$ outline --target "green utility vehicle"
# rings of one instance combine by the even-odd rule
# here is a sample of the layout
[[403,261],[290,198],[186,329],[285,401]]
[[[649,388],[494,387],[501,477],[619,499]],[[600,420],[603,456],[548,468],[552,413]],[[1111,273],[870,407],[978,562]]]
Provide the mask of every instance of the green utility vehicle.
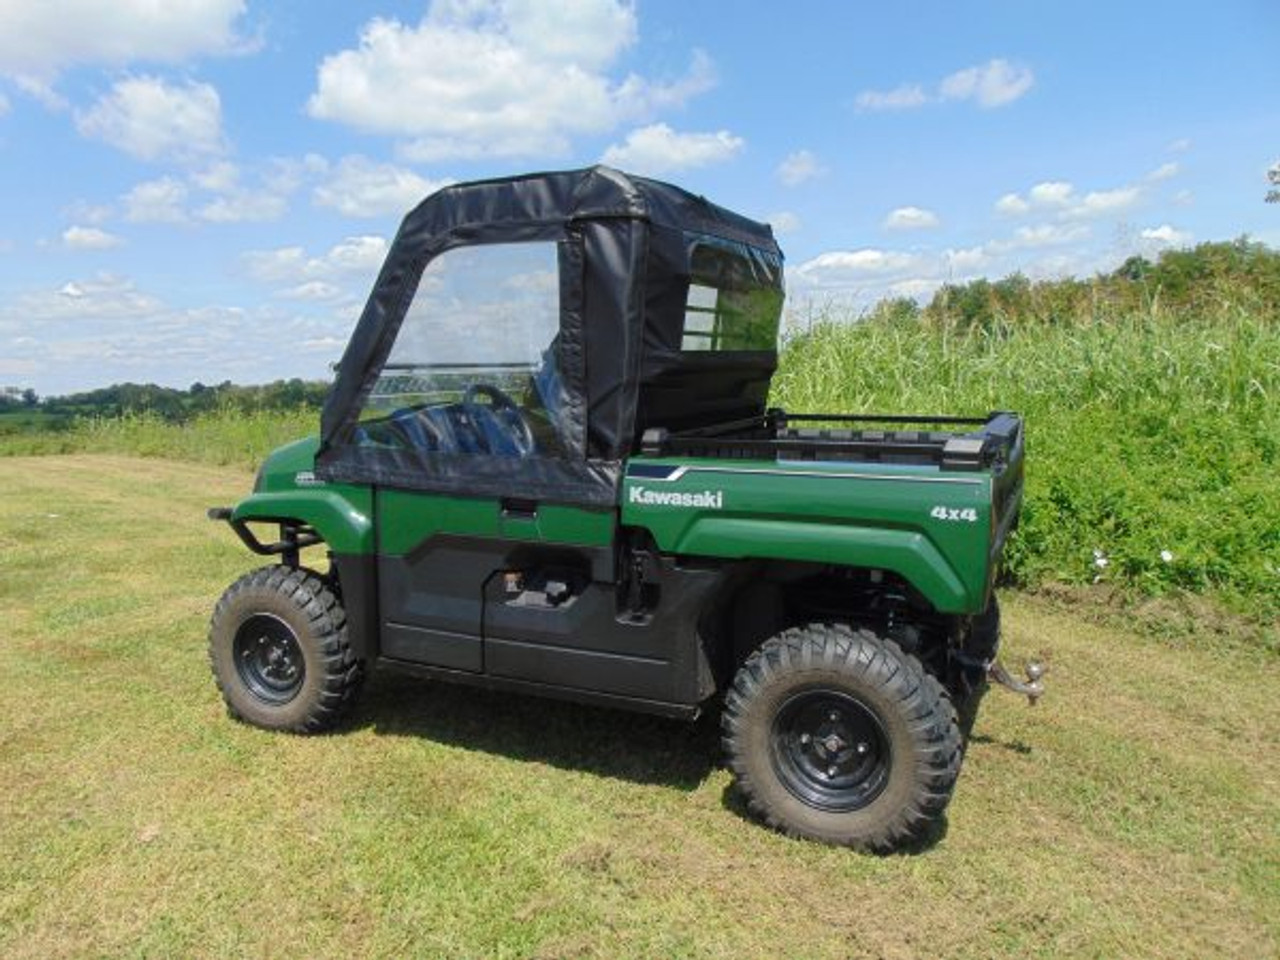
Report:
[[[279,559],[232,584],[213,613],[209,643],[213,673],[233,715],[263,727],[307,733],[336,723],[372,667],[397,667],[436,679],[692,719],[721,704],[724,748],[739,787],[755,814],[787,833],[883,852],[919,840],[942,817],[959,771],[962,746],[956,708],[982,686],[994,663],[999,626],[992,581],[1022,496],[1023,432],[1019,417],[1003,412],[980,418],[794,414],[767,407],[783,300],[783,259],[769,228],[670,185],[600,167],[456,185],[432,195],[405,218],[339,366],[316,436],[276,450],[260,469],[252,496],[210,515],[228,521],[250,550]],[[299,552],[322,543],[329,555],[327,570],[302,567]]]

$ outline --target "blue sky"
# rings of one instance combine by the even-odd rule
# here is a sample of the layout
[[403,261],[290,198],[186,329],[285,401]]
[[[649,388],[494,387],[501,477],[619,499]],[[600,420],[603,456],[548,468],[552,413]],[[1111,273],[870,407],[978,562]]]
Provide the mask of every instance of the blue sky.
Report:
[[774,225],[787,256],[790,309],[836,300],[864,305],[885,294],[927,296],[939,283],[1023,271],[1034,276],[1089,275],[1136,253],[1247,234],[1280,247],[1280,206],[1264,204],[1267,168],[1280,157],[1280,3],[1266,2],[727,3],[655,0],[438,0],[426,2],[253,2],[249,0],[0,0],[0,383],[56,394],[128,380],[175,385],[322,376],[339,356],[398,220],[425,193],[454,180],[606,162],[673,181]]

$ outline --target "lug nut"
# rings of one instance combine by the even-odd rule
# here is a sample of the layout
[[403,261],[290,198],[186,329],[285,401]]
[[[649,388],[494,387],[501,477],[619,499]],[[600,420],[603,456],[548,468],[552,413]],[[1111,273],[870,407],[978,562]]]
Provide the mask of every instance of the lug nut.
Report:
[[859,742],[856,747],[856,752],[860,755],[864,755],[869,752],[869,747],[867,743],[863,742]]

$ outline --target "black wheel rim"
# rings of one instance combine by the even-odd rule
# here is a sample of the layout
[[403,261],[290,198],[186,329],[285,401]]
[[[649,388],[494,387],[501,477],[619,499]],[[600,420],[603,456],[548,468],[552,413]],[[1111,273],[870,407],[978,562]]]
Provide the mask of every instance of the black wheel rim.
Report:
[[233,653],[238,674],[249,691],[260,700],[275,705],[286,703],[293,699],[301,688],[305,675],[305,664],[301,648],[293,631],[283,620],[268,614],[258,614],[248,618],[240,627],[235,637]]
[[876,799],[886,786],[891,768],[891,751],[882,724],[872,710],[850,694],[828,689],[811,689],[794,694],[780,708],[773,723],[771,748],[774,770],[786,789],[806,804],[826,811],[847,812],[864,808]]

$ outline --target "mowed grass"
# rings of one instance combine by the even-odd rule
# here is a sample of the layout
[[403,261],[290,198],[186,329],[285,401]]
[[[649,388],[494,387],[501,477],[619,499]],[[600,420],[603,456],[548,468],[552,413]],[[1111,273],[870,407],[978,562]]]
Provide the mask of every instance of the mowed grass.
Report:
[[49,958],[69,955],[547,957],[574,956],[1275,956],[1280,946],[1280,666],[1263,651],[1175,646],[1094,626],[1017,595],[1006,596],[1006,651],[1013,662],[1038,652],[1051,658],[1050,691],[1038,709],[994,691],[979,714],[944,837],[918,854],[876,858],[779,837],[745,819],[719,763],[716,729],[379,675],[367,689],[353,720],[335,735],[307,738],[266,733],[228,720],[208,673],[204,648],[207,616],[222,588],[256,561],[202,509],[243,496],[252,478],[239,470],[110,455],[0,459],[0,956]]

